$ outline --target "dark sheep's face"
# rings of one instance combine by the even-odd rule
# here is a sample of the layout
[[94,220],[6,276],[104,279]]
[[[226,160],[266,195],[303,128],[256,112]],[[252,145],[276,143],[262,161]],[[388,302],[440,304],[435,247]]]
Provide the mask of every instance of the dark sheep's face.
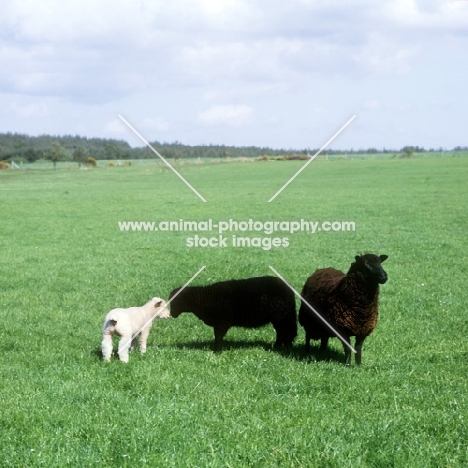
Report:
[[364,255],[355,257],[356,262],[360,265],[363,266],[363,270],[362,270],[366,277],[371,278],[375,278],[379,284],[383,284],[388,280],[388,276],[384,269],[382,268],[381,263],[385,261],[389,257],[386,255],[382,255],[378,256],[373,254],[366,254]]
[[175,304],[174,302],[177,301],[177,297],[176,296],[181,289],[182,288],[176,288],[170,293],[169,298],[171,309],[171,316],[175,318],[179,316],[181,312],[179,309],[178,311],[176,306],[175,308]]

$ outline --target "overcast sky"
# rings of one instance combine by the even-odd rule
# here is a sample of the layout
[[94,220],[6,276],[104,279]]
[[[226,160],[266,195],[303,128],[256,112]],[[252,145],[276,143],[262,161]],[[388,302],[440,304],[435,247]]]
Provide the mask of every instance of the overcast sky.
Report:
[[149,141],[213,144],[269,146],[275,148],[319,148],[353,115],[357,117],[332,144],[331,148],[400,148],[408,144],[430,148],[468,146],[468,0],[186,0],[0,0],[0,132],[61,135],[65,134],[123,139],[133,146],[142,144],[118,117],[120,113]]

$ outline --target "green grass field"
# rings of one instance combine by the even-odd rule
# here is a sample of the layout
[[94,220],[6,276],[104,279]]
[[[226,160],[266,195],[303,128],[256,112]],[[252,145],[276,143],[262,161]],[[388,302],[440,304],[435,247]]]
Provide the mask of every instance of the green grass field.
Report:
[[[388,159],[315,161],[271,203],[267,202],[304,163],[300,161],[183,165],[177,168],[208,202],[204,203],[169,170],[156,165],[90,169],[37,169],[0,171],[0,311],[0,392],[0,466],[10,467],[118,466],[179,467],[468,467],[468,317],[466,312],[468,205],[468,157],[431,157],[417,159]],[[342,345],[334,339],[325,358],[316,355],[317,344],[310,356],[303,353],[304,335],[302,328],[290,353],[272,350],[275,334],[271,325],[257,330],[230,329],[222,355],[212,353],[213,331],[191,314],[154,323],[145,356],[134,350],[127,366],[114,358],[109,365],[102,362],[100,351],[102,321],[109,309],[143,304],[155,295],[166,298],[172,289],[185,283],[202,266],[206,267],[192,284],[205,284],[226,279],[272,274],[271,265],[299,291],[314,269],[331,266],[346,270],[356,254],[367,251],[390,256],[384,265],[390,280],[381,287],[380,323],[364,345],[362,366],[344,367]],[[265,250],[259,247],[191,248],[185,245],[190,232],[120,232],[118,221],[216,221],[354,221],[355,231],[304,233],[224,233],[253,237],[288,237],[289,246]]]

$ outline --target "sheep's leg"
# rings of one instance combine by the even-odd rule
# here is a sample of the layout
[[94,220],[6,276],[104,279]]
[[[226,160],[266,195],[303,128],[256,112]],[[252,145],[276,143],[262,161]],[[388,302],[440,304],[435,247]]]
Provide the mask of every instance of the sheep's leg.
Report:
[[350,337],[346,335],[343,336],[344,340],[345,341],[342,341],[344,347],[345,357],[345,365],[349,366],[351,363],[351,346]]
[[281,347],[283,344],[287,345],[286,344],[283,334],[284,336],[284,334],[281,330],[280,326],[275,326],[276,334],[276,340],[274,344],[274,348],[277,349]]
[[325,352],[327,349],[329,337],[327,336],[325,336],[321,338],[321,342],[320,349],[321,352]]
[[217,354],[218,353],[222,352],[223,340],[223,339],[227,332],[229,328],[229,326],[224,324],[219,324],[221,325],[214,325],[215,343],[214,350]]
[[113,345],[112,342],[112,335],[113,334],[104,332],[103,334],[102,347],[102,351],[103,357],[106,362],[109,362],[111,357]]
[[286,317],[278,322],[275,319],[271,322],[276,332],[276,340],[274,344],[274,348],[279,348],[282,346],[291,347],[297,334],[297,327],[295,317],[293,322],[290,318]]
[[310,343],[311,337],[309,332],[307,331],[306,330],[305,343],[305,351],[308,352],[310,351]]
[[364,341],[366,337],[364,336],[357,336],[355,345],[356,353],[355,359],[357,365],[361,365],[361,361],[362,347]]
[[132,342],[132,336],[130,335],[122,335],[122,336],[119,342],[118,352],[119,358],[121,361],[127,363],[129,359],[129,352]]

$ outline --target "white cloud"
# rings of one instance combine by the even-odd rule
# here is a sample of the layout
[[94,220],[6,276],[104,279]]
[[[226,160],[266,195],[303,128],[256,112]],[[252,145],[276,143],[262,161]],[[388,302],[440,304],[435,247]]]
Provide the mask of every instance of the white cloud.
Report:
[[382,5],[382,11],[390,24],[392,23],[396,26],[416,29],[420,31],[445,32],[451,34],[458,33],[465,34],[468,21],[468,7],[465,0],[393,0]]
[[110,0],[101,0],[97,2],[93,0],[74,0],[65,2],[58,0],[48,0],[46,9],[42,1],[30,0],[19,2],[3,2],[2,8],[3,24],[4,28],[18,40],[40,43],[74,42],[78,41],[90,44],[97,41],[112,44],[117,42],[140,39],[149,28],[154,17],[162,7],[162,1],[147,1],[140,4],[127,0],[121,0],[117,2]]
[[468,23],[468,9],[459,5],[466,3],[447,0],[439,2],[429,1],[431,8],[416,0],[399,0],[377,2],[369,0],[354,0],[345,4],[336,0],[321,2],[314,0],[299,0],[288,2],[271,2],[230,0],[162,1],[100,0],[67,1],[50,0],[47,10],[39,0],[6,2],[0,23],[0,60],[4,72],[0,84],[4,88],[27,94],[45,94],[83,101],[102,103],[158,86],[198,86],[223,80],[242,85],[255,83],[256,87],[280,84],[295,88],[313,74],[333,76],[345,73],[377,72],[387,74],[401,74],[410,71],[412,58],[418,55],[421,35],[442,27],[452,35],[450,27]]
[[380,102],[377,100],[370,100],[365,103],[365,107],[368,109],[376,109],[380,107]]
[[242,0],[197,0],[194,4],[199,6],[198,10],[195,6],[195,13],[196,9],[206,21],[211,23],[213,27],[222,28],[236,28],[236,24],[239,25],[239,19],[245,20],[250,17],[255,9],[255,5],[252,9],[252,2],[246,2]]
[[198,122],[203,125],[212,126],[217,126],[217,125],[233,127],[241,127],[251,122],[253,116],[253,112],[252,108],[246,105],[215,105],[198,115]]
[[48,106],[44,103],[34,103],[26,104],[22,105],[15,102],[10,105],[10,109],[17,115],[24,118],[41,117],[49,115],[49,110]]
[[[25,0],[20,2],[2,2],[0,21],[0,102],[6,103],[0,110],[0,125],[4,128],[26,132],[74,132],[79,129],[96,135],[97,129],[127,139],[129,132],[109,120],[119,112],[132,114],[137,125],[152,138],[190,139],[196,142],[213,139],[255,143],[257,135],[264,135],[263,144],[295,145],[314,120],[314,129],[339,121],[346,115],[374,109],[382,111],[367,113],[389,120],[399,107],[410,106],[413,112],[411,122],[424,122],[433,107],[424,105],[429,95],[453,110],[440,115],[440,121],[447,122],[447,129],[465,139],[461,126],[468,106],[463,79],[466,66],[468,1],[448,0],[328,0],[292,0],[287,2],[276,0],[170,0],[99,0],[50,0],[46,6],[40,0]],[[268,125],[272,118],[279,131],[271,132]],[[46,114],[48,119],[27,118]]]
[[145,119],[142,123],[142,127],[152,132],[163,133],[167,132],[170,128],[170,126],[168,122],[161,118],[155,117],[157,118],[149,118]]
[[411,68],[411,59],[417,55],[419,47],[415,45],[409,46],[399,41],[396,41],[380,33],[374,32],[369,35],[368,41],[359,51],[354,54],[354,58],[359,65],[365,70],[382,74],[400,74],[407,73]]
[[129,129],[121,119],[116,117],[110,121],[107,122],[104,127],[106,131],[115,136],[117,136],[121,137],[126,134],[127,134]]

